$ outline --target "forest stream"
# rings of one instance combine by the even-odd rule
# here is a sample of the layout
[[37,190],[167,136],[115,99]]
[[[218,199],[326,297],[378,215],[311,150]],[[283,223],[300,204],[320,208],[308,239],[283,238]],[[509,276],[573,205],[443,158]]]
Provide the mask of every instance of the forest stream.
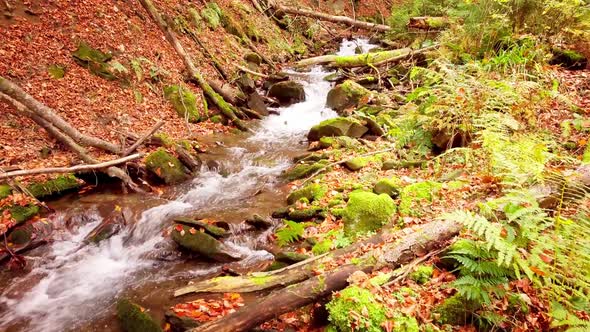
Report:
[[[50,245],[35,249],[31,254],[31,262],[24,272],[3,271],[0,277],[0,289],[4,289],[0,297],[0,328],[9,331],[119,331],[114,314],[114,305],[118,297],[126,296],[140,302],[155,315],[162,318],[166,308],[175,303],[172,292],[189,280],[218,274],[223,264],[181,259],[172,241],[162,236],[171,219],[183,215],[192,215],[228,222],[232,234],[224,242],[246,258],[236,264],[245,270],[261,262],[272,260],[272,255],[264,250],[273,229],[256,233],[242,231],[243,220],[254,213],[268,215],[272,210],[284,205],[285,188],[277,177],[291,165],[293,157],[305,151],[306,146],[302,144],[309,129],[320,121],[337,116],[335,112],[325,107],[327,93],[333,85],[323,79],[330,73],[320,67],[314,67],[308,72],[291,74],[305,86],[306,101],[289,106],[276,109],[276,113],[252,125],[253,133],[205,138],[215,141],[216,148],[209,151],[218,164],[205,166],[199,175],[186,183],[169,189],[160,197],[135,193],[124,196],[116,193],[103,192],[65,197],[51,205],[57,210],[50,222],[57,226]],[[109,215],[120,209],[127,223],[125,229],[96,245],[83,243],[86,236]],[[366,39],[343,40],[338,55],[352,55],[359,45],[365,53],[373,47]]]

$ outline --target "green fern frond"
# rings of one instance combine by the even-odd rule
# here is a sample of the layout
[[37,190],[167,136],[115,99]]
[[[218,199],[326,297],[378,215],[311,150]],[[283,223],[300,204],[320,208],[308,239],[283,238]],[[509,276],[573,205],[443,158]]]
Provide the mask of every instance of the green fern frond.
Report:
[[287,244],[295,242],[301,239],[304,233],[304,225],[293,221],[285,220],[285,227],[282,228],[275,233],[279,246],[283,246]]

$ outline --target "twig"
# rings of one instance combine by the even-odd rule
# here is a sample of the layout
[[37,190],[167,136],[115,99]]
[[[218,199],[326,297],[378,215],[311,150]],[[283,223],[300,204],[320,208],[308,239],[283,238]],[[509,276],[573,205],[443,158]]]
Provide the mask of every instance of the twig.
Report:
[[313,174],[303,181],[300,186],[302,186],[312,179],[312,178],[316,176],[330,167],[345,163],[352,160],[356,158],[360,158],[388,152],[396,149],[394,148],[390,148],[382,150],[381,150],[368,153],[361,155],[352,156],[352,157],[329,164],[313,173]]
[[164,125],[164,121],[160,120],[149,131],[134,143],[127,149],[123,152],[123,157],[130,155],[130,154],[148,139],[154,135],[154,133]]
[[0,179],[10,178],[12,177],[30,175],[40,174],[63,173],[70,173],[82,171],[93,170],[105,168],[112,166],[117,165],[136,159],[141,158],[144,154],[139,153],[109,161],[95,164],[78,165],[70,167],[41,168],[27,170],[22,170],[0,174]]

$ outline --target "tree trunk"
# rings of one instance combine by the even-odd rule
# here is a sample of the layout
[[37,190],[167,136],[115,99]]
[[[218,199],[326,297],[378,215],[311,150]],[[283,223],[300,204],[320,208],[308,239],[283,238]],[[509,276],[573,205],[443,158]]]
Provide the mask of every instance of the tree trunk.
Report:
[[378,24],[355,20],[351,18],[344,16],[336,16],[330,15],[313,10],[290,7],[284,6],[274,2],[271,6],[272,7],[279,12],[288,14],[301,15],[318,19],[335,23],[345,24],[351,26],[364,29],[383,32],[391,31],[391,27],[386,25]]
[[57,114],[52,109],[38,101],[19,87],[19,86],[5,78],[0,76],[0,91],[25,106],[29,111],[34,113],[48,122],[64,133],[71,137],[77,142],[84,145],[94,147],[117,154],[121,153],[119,147],[109,142],[90,136],[84,135]]
[[329,272],[321,274],[298,284],[282,289],[240,309],[235,312],[191,330],[193,332],[236,332],[247,331],[272,318],[312,303],[334,292],[345,288],[348,284],[347,279],[356,271],[370,272],[386,266],[395,268],[440,247],[445,245],[450,239],[459,233],[462,227],[460,224],[450,221],[440,221],[423,225],[421,229],[410,234],[395,243],[387,243],[383,248],[383,256],[366,255],[361,259],[362,263],[354,265],[346,265]]
[[236,115],[233,106],[225,101],[223,97],[216,92],[202,75],[198,69],[194,65],[191,59],[170,28],[161,16],[154,5],[151,0],[139,0],[139,1],[149,14],[158,26],[164,33],[166,38],[173,47],[177,53],[182,59],[190,75],[194,78],[205,93],[215,104],[226,117],[236,125],[239,129],[247,131],[248,129]]

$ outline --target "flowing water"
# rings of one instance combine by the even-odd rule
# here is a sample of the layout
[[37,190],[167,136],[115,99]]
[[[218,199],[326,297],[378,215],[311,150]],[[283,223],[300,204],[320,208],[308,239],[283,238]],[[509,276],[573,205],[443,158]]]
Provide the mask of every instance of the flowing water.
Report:
[[[211,157],[219,163],[218,167],[205,168],[190,182],[170,189],[163,196],[169,199],[147,195],[133,194],[124,196],[106,193],[87,194],[55,202],[53,206],[58,212],[50,217],[50,222],[56,225],[52,243],[30,252],[29,269],[17,275],[4,271],[0,276],[0,329],[10,331],[117,331],[117,324],[113,322],[113,304],[119,296],[129,296],[161,317],[164,308],[174,303],[171,295],[174,289],[192,279],[205,277],[219,273],[220,264],[182,259],[172,243],[164,234],[173,217],[184,215],[213,218],[233,224],[233,234],[225,242],[246,257],[241,263],[245,266],[272,259],[271,254],[263,250],[269,231],[258,234],[242,233],[238,223],[254,212],[265,214],[284,204],[285,188],[281,187],[278,175],[290,166],[292,157],[306,149],[302,143],[309,128],[323,120],[337,115],[324,106],[331,84],[322,79],[330,73],[317,66],[307,73],[294,75],[304,85],[307,101],[277,109],[278,114],[269,116],[253,125],[253,134],[218,137],[217,148],[211,150]],[[133,225],[97,245],[84,245],[85,238],[116,206],[121,206],[126,220]],[[366,51],[372,47],[366,40],[343,41],[338,55],[354,54],[355,47],[360,46]]]

